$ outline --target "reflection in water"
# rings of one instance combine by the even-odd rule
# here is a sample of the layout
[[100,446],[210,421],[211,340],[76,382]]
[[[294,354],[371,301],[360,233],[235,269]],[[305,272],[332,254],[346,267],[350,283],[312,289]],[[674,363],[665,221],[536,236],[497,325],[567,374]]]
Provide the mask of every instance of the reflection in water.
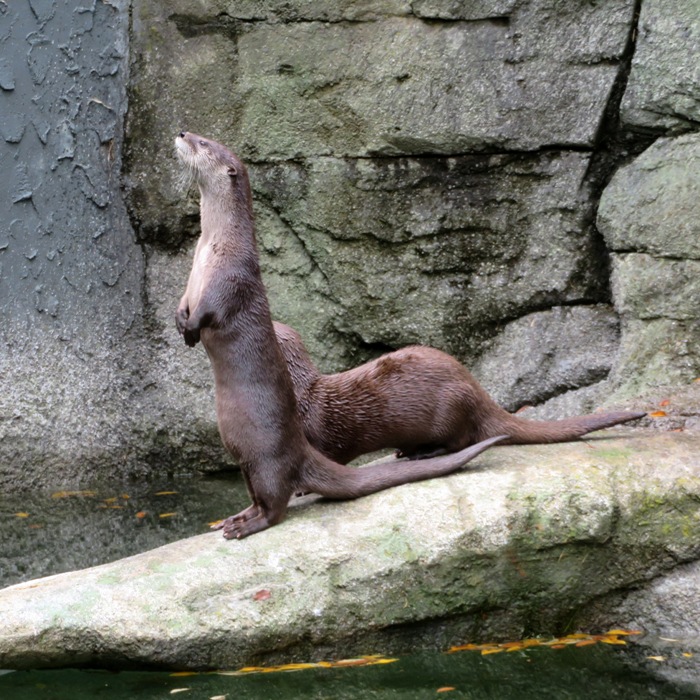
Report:
[[646,669],[643,662],[630,663],[635,654],[628,648],[600,647],[568,648],[561,650],[537,649],[487,656],[469,652],[448,655],[431,653],[400,658],[396,663],[375,666],[302,670],[292,673],[266,673],[247,676],[233,676],[213,674],[181,675],[158,673],[75,671],[45,671],[19,672],[0,677],[0,698],[70,700],[98,697],[110,700],[152,700],[172,697],[191,698],[235,698],[335,700],[356,699],[418,699],[431,698],[489,700],[598,699],[617,697],[639,700],[664,698],[681,700],[700,697],[689,690],[683,690],[655,679]]
[[208,531],[208,523],[237,512],[250,503],[241,475],[235,472],[224,476],[182,478],[149,483],[140,482],[116,486],[92,485],[81,491],[64,491],[0,495],[0,587],[48,575],[104,563],[154,548],[180,539]]

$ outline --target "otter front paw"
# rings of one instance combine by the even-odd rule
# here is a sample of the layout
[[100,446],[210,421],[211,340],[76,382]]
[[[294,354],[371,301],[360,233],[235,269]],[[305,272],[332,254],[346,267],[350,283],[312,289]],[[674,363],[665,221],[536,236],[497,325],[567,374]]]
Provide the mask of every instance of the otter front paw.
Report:
[[186,328],[186,323],[189,317],[189,309],[186,307],[179,307],[176,312],[175,319],[176,327],[180,335],[184,335]]
[[188,328],[186,324],[183,333],[183,335],[185,342],[188,347],[194,347],[200,340],[200,332],[199,328]]

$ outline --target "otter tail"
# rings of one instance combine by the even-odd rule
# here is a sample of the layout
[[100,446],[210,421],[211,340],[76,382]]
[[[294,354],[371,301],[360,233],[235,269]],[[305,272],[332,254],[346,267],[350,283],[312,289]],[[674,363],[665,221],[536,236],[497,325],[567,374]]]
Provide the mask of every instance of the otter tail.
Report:
[[637,419],[646,416],[645,412],[618,411],[609,413],[591,414],[553,421],[537,421],[523,419],[505,412],[488,422],[489,429],[487,435],[492,434],[506,433],[510,436],[506,444],[534,444],[564,442],[575,439],[591,432]]
[[485,440],[455,453],[429,459],[402,462],[399,470],[395,462],[360,468],[347,467],[333,462],[315,450],[313,468],[307,470],[302,486],[305,490],[317,493],[328,498],[340,500],[357,498],[405,483],[419,481],[449,474],[457,470],[494,444],[508,439],[508,435],[499,435]]

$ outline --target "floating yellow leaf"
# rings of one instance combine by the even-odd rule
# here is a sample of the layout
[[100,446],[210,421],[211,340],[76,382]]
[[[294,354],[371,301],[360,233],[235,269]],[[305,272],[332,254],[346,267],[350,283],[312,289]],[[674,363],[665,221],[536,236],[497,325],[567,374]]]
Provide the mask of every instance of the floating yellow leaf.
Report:
[[199,675],[199,673],[194,671],[183,671],[179,672],[175,672],[168,674],[172,677],[183,677]]
[[626,645],[626,641],[618,639],[616,637],[612,637],[604,636],[599,640],[603,643],[613,645]]
[[176,694],[189,691],[190,690],[192,689],[188,688],[175,688],[177,689],[172,689],[170,692],[170,694]]
[[118,500],[117,497],[111,497],[109,498],[103,499],[103,502],[108,504],[116,502]]
[[588,640],[584,640],[578,641],[575,645],[576,647],[580,647],[597,644],[599,640],[593,639],[586,639]]
[[650,413],[648,415],[653,418],[658,418],[667,416],[666,412],[662,410],[658,410]]
[[55,499],[71,497],[77,496],[82,497],[93,497],[98,494],[94,491],[59,491],[52,494],[51,497]]
[[442,693],[446,692],[453,691],[456,689],[455,687],[447,686],[439,688],[438,688],[436,692],[438,693]]
[[226,700],[227,696],[225,695],[219,695],[215,696],[211,696],[209,700]]
[[127,494],[121,494],[121,498],[125,500],[129,500],[130,496]]
[[657,662],[662,662],[666,660],[666,657],[664,656],[647,656],[646,658],[650,660],[659,661]]
[[157,492],[153,495],[158,496],[174,495],[178,493],[177,491],[159,491],[161,492]]
[[174,516],[178,514],[175,512],[167,512],[169,513],[165,513],[159,514],[159,518],[163,519],[165,518],[169,518]]
[[606,632],[604,636],[618,636],[639,635],[643,633],[638,630],[626,630],[614,629]]
[[685,652],[684,653],[683,651],[682,656],[686,658],[691,658],[693,657],[693,653]]
[[136,513],[135,516],[137,519],[142,519],[146,517],[147,513],[148,512],[142,511],[140,511]]
[[485,649],[481,650],[481,655],[486,655],[504,652],[506,650],[502,648],[496,648],[494,649]]
[[25,518],[29,517],[29,513],[25,512],[17,512],[19,513],[15,513],[15,516],[19,518]]
[[236,671],[217,671],[217,675],[236,676],[257,673],[291,672],[317,668],[337,668],[372,665],[393,663],[399,659],[387,658],[376,655],[370,655],[351,659],[339,660],[331,662],[327,661],[323,661],[306,663],[295,663],[276,666],[263,667],[257,666],[244,667]]

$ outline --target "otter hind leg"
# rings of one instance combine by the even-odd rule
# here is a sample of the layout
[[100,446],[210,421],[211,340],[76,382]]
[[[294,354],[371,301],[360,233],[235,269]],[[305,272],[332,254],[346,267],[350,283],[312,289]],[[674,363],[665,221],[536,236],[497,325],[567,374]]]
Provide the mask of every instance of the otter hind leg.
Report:
[[211,526],[211,530],[219,530],[224,528],[226,522],[231,521],[240,522],[249,520],[257,516],[260,510],[258,504],[253,504],[237,514],[234,515],[220,521]]
[[284,517],[285,509],[267,510],[259,508],[257,514],[252,517],[245,520],[237,519],[235,515],[228,518],[222,523],[223,535],[225,539],[241,539],[266,529],[280,522]]
[[283,485],[279,479],[265,480],[258,478],[261,474],[246,472],[247,481],[253,495],[254,505],[242,513],[228,518],[224,521],[222,526],[224,539],[241,539],[277,524],[283,520],[288,506],[289,499],[291,495],[289,485]]

